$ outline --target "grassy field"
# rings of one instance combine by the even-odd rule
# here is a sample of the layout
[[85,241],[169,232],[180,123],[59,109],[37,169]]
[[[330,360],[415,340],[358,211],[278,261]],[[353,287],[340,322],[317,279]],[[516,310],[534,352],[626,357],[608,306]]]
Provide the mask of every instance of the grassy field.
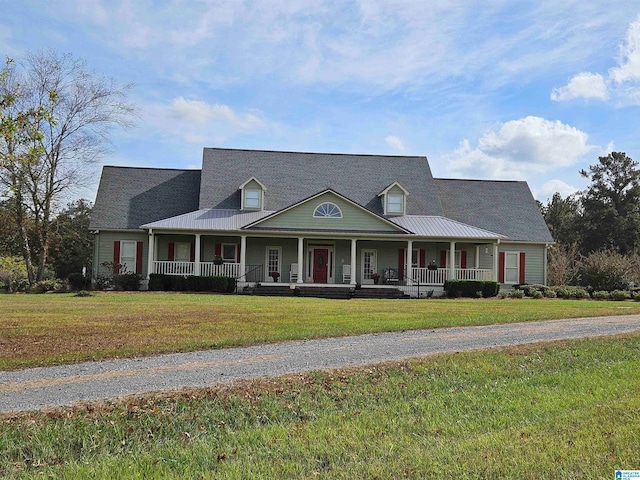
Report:
[[148,479],[291,478],[487,478],[552,479],[613,478],[615,468],[637,469],[640,430],[640,335],[615,338],[578,341],[449,355],[364,369],[300,375],[164,396],[132,399],[123,402],[72,408],[2,419],[0,434],[0,474],[10,478],[144,478]]
[[640,302],[608,302],[557,300],[502,300],[498,299],[462,300],[356,300],[342,301],[318,299],[157,293],[127,294],[102,293],[88,298],[75,297],[71,294],[27,295],[0,295],[0,370],[100,359],[255,344],[259,343],[423,328],[517,322],[544,319],[640,313]]

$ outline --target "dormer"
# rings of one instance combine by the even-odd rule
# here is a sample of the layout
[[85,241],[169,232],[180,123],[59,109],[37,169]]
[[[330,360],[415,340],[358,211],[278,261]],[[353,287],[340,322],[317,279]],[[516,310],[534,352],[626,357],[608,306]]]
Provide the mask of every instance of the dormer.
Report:
[[264,206],[264,196],[266,189],[264,185],[254,177],[252,177],[241,185],[239,187],[241,194],[241,210],[263,210]]
[[408,194],[407,190],[402,187],[398,182],[394,182],[386,188],[377,196],[382,198],[381,199],[383,207],[384,215],[395,216],[406,215],[406,198]]

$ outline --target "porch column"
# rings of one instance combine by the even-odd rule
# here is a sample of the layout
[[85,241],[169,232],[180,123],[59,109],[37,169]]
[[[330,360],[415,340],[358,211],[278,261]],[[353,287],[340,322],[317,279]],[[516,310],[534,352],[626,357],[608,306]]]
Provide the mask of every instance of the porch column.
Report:
[[351,279],[350,284],[357,284],[356,279],[357,271],[356,267],[357,263],[357,247],[356,242],[358,241],[354,238],[352,238],[351,241],[350,263],[351,269]]
[[195,234],[194,259],[195,263],[194,268],[194,276],[201,276],[201,234],[197,233],[199,234]]
[[240,281],[246,281],[246,235],[240,235],[240,263],[238,276]]
[[304,237],[298,237],[298,254],[297,277],[297,283],[303,283],[303,276],[304,268],[303,270],[304,254]]
[[413,286],[412,258],[413,253],[413,240],[408,240],[406,252],[406,257],[405,274],[407,278],[407,283],[406,281],[407,286]]
[[455,242],[451,240],[450,244],[449,265],[449,278],[450,280],[454,280],[456,279],[455,268]]
[[499,263],[498,243],[494,243],[496,244],[493,244],[493,273],[494,281],[498,282],[499,276],[499,271],[498,273]]
[[475,254],[474,259],[475,257],[474,267],[477,271],[479,268],[479,263],[480,265],[479,259],[480,251],[480,247],[481,246],[477,245],[475,247]]
[[150,228],[148,236],[149,239],[148,244],[148,258],[147,277],[148,279],[150,274],[154,273],[154,255],[155,251],[154,240],[154,234]]

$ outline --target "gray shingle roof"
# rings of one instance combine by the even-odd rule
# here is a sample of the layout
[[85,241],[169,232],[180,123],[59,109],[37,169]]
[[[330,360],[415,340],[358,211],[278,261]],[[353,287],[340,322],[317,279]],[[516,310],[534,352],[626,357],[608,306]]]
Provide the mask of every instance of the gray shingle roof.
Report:
[[526,182],[518,181],[495,181],[477,180],[435,179],[444,211],[446,217],[487,230],[505,235],[509,240],[553,243],[551,235]]
[[378,193],[396,181],[409,192],[407,199],[407,214],[442,215],[443,211],[426,156],[420,157],[314,153],[305,153],[204,148],[203,156],[202,183],[200,193],[200,208],[240,209],[240,194],[238,187],[253,176],[267,188],[264,209],[279,210],[313,195],[319,191],[328,188],[345,193],[355,202],[378,214],[384,213]]
[[184,170],[104,166],[90,224],[90,229],[137,229],[143,224],[197,210],[199,194],[201,172],[197,170]]

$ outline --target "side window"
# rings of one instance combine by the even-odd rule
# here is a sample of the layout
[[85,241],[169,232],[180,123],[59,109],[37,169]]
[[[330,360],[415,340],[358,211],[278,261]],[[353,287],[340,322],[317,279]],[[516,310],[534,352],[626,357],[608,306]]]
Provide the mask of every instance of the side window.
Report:
[[120,263],[122,272],[135,272],[136,264],[136,241],[120,241]]
[[222,258],[225,263],[236,263],[236,254],[237,244],[222,244]]

